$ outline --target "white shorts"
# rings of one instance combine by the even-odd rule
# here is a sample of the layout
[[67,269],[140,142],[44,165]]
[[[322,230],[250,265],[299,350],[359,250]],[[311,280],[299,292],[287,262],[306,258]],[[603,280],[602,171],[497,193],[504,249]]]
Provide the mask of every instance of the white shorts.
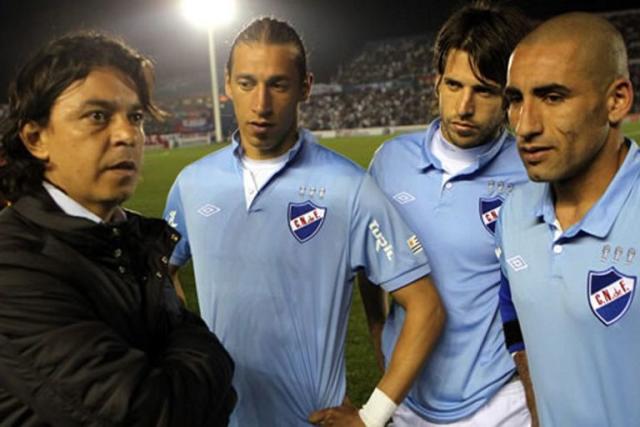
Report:
[[442,426],[457,427],[530,427],[531,421],[529,412],[526,403],[524,388],[520,380],[512,380],[503,386],[484,406],[468,417],[451,423],[436,424],[425,420],[404,404],[400,405],[394,414],[390,427],[436,427]]

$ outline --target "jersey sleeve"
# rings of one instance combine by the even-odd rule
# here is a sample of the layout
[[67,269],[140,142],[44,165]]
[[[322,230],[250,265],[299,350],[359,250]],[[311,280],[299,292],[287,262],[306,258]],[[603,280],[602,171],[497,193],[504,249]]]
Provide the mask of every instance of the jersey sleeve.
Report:
[[183,201],[180,188],[180,175],[172,186],[168,195],[163,217],[171,227],[175,228],[182,236],[175,248],[170,259],[170,264],[180,266],[184,265],[191,257],[191,253],[188,232],[186,224],[186,218],[184,214]]
[[381,286],[390,293],[430,273],[430,269],[426,255],[420,242],[416,235],[412,232],[398,213],[375,183],[370,175],[366,174],[356,195],[353,208],[350,239],[351,245],[350,262],[353,270],[362,268],[371,282]]
[[502,248],[502,222],[500,217],[496,225],[496,254],[499,259],[501,267],[501,276],[499,294],[499,307],[503,325],[503,330],[505,337],[505,344],[509,352],[513,353],[517,351],[524,350],[525,347],[515,307],[512,300],[510,285],[507,272],[507,267],[505,257]]
[[384,149],[384,144],[377,148],[373,155],[368,168],[368,172],[373,179],[376,184],[379,188],[384,189],[384,186],[381,181],[382,176],[379,172],[381,168],[380,164],[385,156],[380,156],[380,152]]

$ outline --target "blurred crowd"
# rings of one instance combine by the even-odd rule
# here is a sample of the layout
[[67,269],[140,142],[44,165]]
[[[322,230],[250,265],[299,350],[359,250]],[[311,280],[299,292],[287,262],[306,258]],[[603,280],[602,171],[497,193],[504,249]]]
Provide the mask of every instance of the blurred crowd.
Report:
[[357,85],[407,79],[414,79],[419,76],[424,76],[432,74],[431,59],[434,36],[420,35],[415,37],[399,38],[370,42],[365,45],[362,51],[357,54],[353,60],[339,68],[335,81],[344,85]]
[[377,86],[373,85],[338,93],[312,95],[307,103],[303,104],[300,114],[300,121],[303,126],[315,130],[381,127],[409,125],[420,123],[426,123],[428,119],[429,101],[432,97],[433,85],[420,81],[413,82],[391,82],[386,85]]
[[628,52],[629,58],[640,59],[640,10],[635,10],[631,11],[614,12],[603,15],[606,17],[615,25],[624,37]]
[[[433,36],[422,35],[414,37],[391,39],[367,43],[353,59],[338,70],[332,86],[340,88],[329,93],[325,92],[312,95],[307,103],[303,105],[301,113],[301,123],[313,130],[342,129],[426,123],[433,118],[433,88],[435,72],[432,66],[432,56]],[[617,12],[606,15],[621,31],[628,47],[630,58],[630,75],[636,91],[633,113],[640,113],[640,10]]]
[[[316,85],[308,102],[303,105],[300,112],[300,123],[305,127],[315,130],[329,130],[410,125],[427,123],[433,116],[433,88],[435,76],[432,64],[433,35],[418,35],[411,37],[396,38],[369,42],[349,61],[341,65],[329,83]],[[211,131],[213,127],[211,116],[211,95],[207,92],[197,95],[185,85],[162,90],[160,100],[164,108],[173,115],[164,123],[148,122],[147,134],[161,134]],[[633,113],[640,113],[640,9],[630,11],[614,12],[605,15],[623,34],[629,51],[631,78],[636,91]],[[223,98],[221,105],[224,134],[228,135],[235,127],[231,104]],[[0,104],[0,118],[7,114],[6,105]],[[201,77],[206,81],[207,75]]]
[[429,103],[432,98],[434,73],[431,64],[433,37],[424,35],[413,37],[390,39],[367,43],[362,50],[352,60],[340,67],[337,75],[327,89],[312,93],[309,101],[302,106],[300,120],[302,125],[313,130],[361,128],[409,125],[420,123],[426,123],[428,119]]

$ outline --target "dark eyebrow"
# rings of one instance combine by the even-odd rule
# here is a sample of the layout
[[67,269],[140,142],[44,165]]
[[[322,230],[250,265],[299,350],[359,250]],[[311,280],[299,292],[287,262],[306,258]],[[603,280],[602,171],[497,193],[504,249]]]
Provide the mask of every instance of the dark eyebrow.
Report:
[[282,82],[288,82],[291,80],[289,76],[283,75],[274,75],[276,76],[271,76],[267,81],[268,84],[272,84]]
[[[480,83],[472,85],[472,89],[476,90],[486,90],[492,93],[500,93],[502,89],[498,86],[486,83],[481,81]],[[453,83],[457,84],[462,85],[462,82],[454,78],[447,76],[443,76],[443,81],[446,83]]]
[[563,85],[554,83],[534,88],[532,93],[537,97],[543,97],[551,93],[558,93],[563,95],[567,95],[571,92],[569,88]]
[[[269,76],[266,82],[268,84],[272,84],[282,82],[290,82],[291,80],[290,76],[284,75],[272,75],[274,76]],[[234,77],[236,81],[237,80],[244,79],[255,83],[257,80],[255,76],[251,74],[239,74]]]

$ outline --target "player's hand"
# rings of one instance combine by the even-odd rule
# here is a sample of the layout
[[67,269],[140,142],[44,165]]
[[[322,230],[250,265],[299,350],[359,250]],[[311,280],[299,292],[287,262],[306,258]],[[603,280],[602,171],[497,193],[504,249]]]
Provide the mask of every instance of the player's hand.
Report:
[[321,426],[344,427],[365,427],[365,425],[359,416],[358,409],[349,402],[345,402],[340,406],[327,408],[314,412],[309,416],[309,420],[312,424]]

